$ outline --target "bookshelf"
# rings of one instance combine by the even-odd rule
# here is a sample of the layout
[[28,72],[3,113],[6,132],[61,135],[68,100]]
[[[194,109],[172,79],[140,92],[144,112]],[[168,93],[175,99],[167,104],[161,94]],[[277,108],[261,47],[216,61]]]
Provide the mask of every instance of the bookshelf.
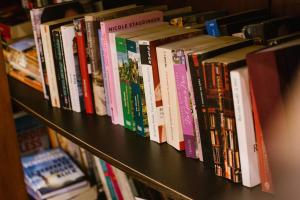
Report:
[[214,172],[203,168],[202,162],[186,158],[184,152],[180,153],[170,146],[166,144],[160,145],[145,139],[132,132],[127,130],[121,126],[112,124],[109,117],[101,117],[94,115],[89,115],[53,108],[43,98],[42,94],[16,80],[9,78],[9,82],[12,100],[17,105],[43,121],[47,125],[51,127],[75,143],[89,151],[100,158],[105,160],[118,168],[151,186],[154,188],[167,194],[175,199],[221,199],[272,199],[271,195],[261,192],[259,186],[251,189],[242,186],[238,184],[234,184],[222,178],[215,176]]
[[[8,82],[4,71],[4,67],[1,46],[0,49],[0,92],[1,96],[0,101],[0,149],[2,153],[0,155],[0,163],[7,163],[0,166],[0,199],[27,199],[20,162],[16,136],[13,124],[9,94],[13,103],[41,120],[47,125],[51,127],[72,141],[127,173],[131,174],[132,176],[175,199],[267,199],[273,199],[272,195],[261,192],[260,186],[251,189],[244,187],[239,184],[234,184],[222,178],[215,176],[214,172],[204,168],[201,162],[186,158],[183,152],[179,152],[167,144],[160,145],[145,139],[129,131],[118,125],[113,125],[109,117],[102,117],[52,108],[50,104],[44,99],[42,94],[14,79],[8,77]],[[192,0],[178,1],[165,0],[163,1],[153,0],[154,3],[166,3],[174,7],[187,5],[191,5],[198,10],[223,9],[232,12],[261,7],[270,7],[273,14],[280,15],[288,14],[296,15],[299,10],[299,3],[295,0],[262,0],[248,1],[244,0],[240,1],[233,0],[225,1],[214,0],[206,2],[204,7],[198,1]],[[10,95],[8,92],[7,82],[10,87]]]

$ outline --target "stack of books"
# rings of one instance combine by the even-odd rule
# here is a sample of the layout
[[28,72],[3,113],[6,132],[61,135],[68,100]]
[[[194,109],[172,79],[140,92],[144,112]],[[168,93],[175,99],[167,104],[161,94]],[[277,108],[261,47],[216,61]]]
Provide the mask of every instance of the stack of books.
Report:
[[[257,130],[262,117],[258,101],[256,91],[260,89],[255,83],[249,89],[248,70],[250,82],[257,79],[252,71],[251,58],[246,56],[259,51],[268,45],[291,41],[290,46],[299,46],[299,34],[300,26],[295,17],[273,18],[266,9],[256,9],[228,15],[225,11],[211,11],[203,13],[194,12],[190,7],[167,11],[162,6],[158,10],[143,6],[131,5],[98,12],[83,14],[79,12],[72,16],[67,15],[70,9],[76,10],[77,2],[71,2],[31,10],[31,15],[44,95],[54,107],[90,114],[106,115],[110,116],[113,124],[119,124],[132,131],[157,143],[167,143],[179,151],[185,150],[187,157],[201,160],[207,168],[213,169],[216,175],[247,186],[252,187],[260,183],[264,176],[259,170],[268,161],[262,162],[264,146],[260,141]],[[66,16],[62,18],[46,14],[59,8]],[[269,181],[264,187],[264,191],[273,191]],[[284,35],[280,30],[283,24],[288,27]],[[251,116],[257,105],[257,116]],[[273,27],[271,34],[268,27]],[[287,73],[290,77],[293,73]],[[294,54],[293,59],[297,58]]]
[[24,157],[21,158],[24,171],[26,187],[28,192],[33,198],[38,199],[56,200],[71,199],[83,200],[86,199],[97,199],[97,192],[95,188],[91,188],[88,181],[86,179],[84,174],[74,162],[70,158],[65,152],[58,148],[55,149],[44,151],[40,153]]

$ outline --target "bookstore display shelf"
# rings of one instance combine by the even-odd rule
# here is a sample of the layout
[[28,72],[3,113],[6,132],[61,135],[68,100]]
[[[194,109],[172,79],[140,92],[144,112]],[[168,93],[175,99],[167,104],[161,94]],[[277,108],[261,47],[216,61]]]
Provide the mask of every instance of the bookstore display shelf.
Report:
[[212,170],[204,169],[203,164],[199,161],[186,158],[184,152],[178,152],[172,147],[166,144],[161,145],[141,137],[134,133],[127,130],[121,126],[112,124],[109,117],[102,117],[95,115],[90,115],[54,108],[44,99],[42,93],[35,90],[10,77],[9,79],[10,91],[13,102],[36,117],[40,119],[50,127],[80,146],[86,149],[95,155],[149,185],[175,199],[237,199],[241,200],[246,199],[261,199],[265,200],[272,199],[272,195],[261,192],[260,186],[249,189],[238,184],[232,183],[222,178],[216,176]]

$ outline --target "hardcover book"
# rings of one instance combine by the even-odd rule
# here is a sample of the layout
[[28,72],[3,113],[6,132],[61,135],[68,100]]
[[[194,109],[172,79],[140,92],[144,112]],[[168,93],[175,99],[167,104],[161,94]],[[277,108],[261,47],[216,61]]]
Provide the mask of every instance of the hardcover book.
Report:
[[101,30],[102,36],[101,36],[104,53],[105,70],[108,77],[110,101],[112,122],[115,124],[122,124],[124,123],[122,107],[120,88],[120,83],[119,79],[118,66],[113,66],[113,62],[111,52],[112,47],[110,43],[109,33],[113,33],[119,31],[137,27],[144,24],[150,24],[157,21],[157,22],[162,21],[162,11],[153,11],[150,12],[124,17],[117,19],[101,22]]
[[275,131],[270,128],[270,122],[273,122],[274,116],[277,116],[281,123],[285,125],[289,122],[286,116],[286,106],[287,95],[298,73],[299,67],[299,56],[300,38],[286,43],[258,51],[248,55],[247,58],[247,63],[249,70],[249,77],[251,84],[251,92],[254,108],[253,112],[255,117],[254,119],[256,135],[258,146],[258,150],[260,169],[260,173],[262,185],[262,190],[268,192],[274,192],[274,187],[276,190],[276,179],[272,179],[278,175],[277,173],[272,174],[272,170],[279,166],[272,165],[272,162],[277,159],[274,154],[276,147],[274,144],[274,138],[280,137],[284,137],[286,133],[279,131]]
[[215,173],[217,176],[221,176],[231,180],[234,182],[242,182],[241,173],[240,154],[238,144],[236,125],[233,101],[230,79],[230,71],[237,68],[245,65],[246,63],[245,59],[247,54],[263,47],[264,46],[251,46],[243,48],[219,55],[203,61],[203,69],[206,82],[205,81],[206,86],[207,110],[208,110],[207,115],[209,130],[206,134],[210,136],[213,153]]

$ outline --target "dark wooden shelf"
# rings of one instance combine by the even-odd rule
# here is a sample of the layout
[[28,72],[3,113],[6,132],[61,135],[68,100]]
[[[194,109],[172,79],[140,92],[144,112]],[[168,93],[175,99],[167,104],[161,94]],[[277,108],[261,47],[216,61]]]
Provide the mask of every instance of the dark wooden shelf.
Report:
[[100,158],[105,160],[120,169],[159,190],[168,194],[177,199],[231,199],[245,200],[256,199],[272,199],[271,195],[261,192],[259,186],[251,189],[242,186],[238,184],[234,184],[222,178],[215,176],[213,171],[204,168],[202,162],[186,158],[183,152],[179,152],[167,144],[160,145],[139,136],[133,132],[126,130],[121,126],[112,124],[109,117],[103,117],[53,108],[44,98],[42,94],[14,79],[9,78],[10,91],[13,102],[22,108],[41,120],[61,134]]

